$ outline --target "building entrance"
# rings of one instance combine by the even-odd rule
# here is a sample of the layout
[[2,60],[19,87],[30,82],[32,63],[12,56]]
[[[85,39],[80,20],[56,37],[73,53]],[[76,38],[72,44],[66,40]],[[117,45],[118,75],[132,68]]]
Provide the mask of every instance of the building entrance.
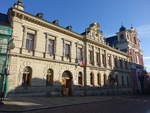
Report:
[[72,94],[72,75],[70,71],[65,71],[62,76],[62,95],[65,96],[71,96]]

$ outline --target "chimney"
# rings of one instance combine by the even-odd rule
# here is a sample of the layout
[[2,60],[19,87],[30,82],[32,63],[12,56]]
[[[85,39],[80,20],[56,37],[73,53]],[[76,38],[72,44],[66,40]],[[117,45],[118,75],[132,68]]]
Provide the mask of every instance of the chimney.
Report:
[[42,13],[37,13],[36,16],[37,17],[41,19],[43,18],[44,14]]
[[59,20],[54,20],[52,23],[56,25],[59,25]]
[[70,25],[66,27],[66,29],[72,31],[72,26]]

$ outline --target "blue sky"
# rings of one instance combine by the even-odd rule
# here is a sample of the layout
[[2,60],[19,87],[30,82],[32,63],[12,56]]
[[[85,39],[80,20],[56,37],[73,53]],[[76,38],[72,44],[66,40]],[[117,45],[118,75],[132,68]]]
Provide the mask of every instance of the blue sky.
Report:
[[[80,33],[84,31],[89,25],[90,23],[95,22],[99,22],[101,26],[101,30],[104,32],[105,36],[111,35],[116,33],[118,30],[121,24],[122,24],[128,28],[130,28],[131,24],[138,30],[139,37],[138,37],[141,41],[141,45],[144,52],[145,65],[150,72],[150,54],[149,50],[150,44],[150,13],[150,0],[23,0],[25,8],[25,11],[31,13],[31,14],[35,14],[38,12],[43,12],[44,14],[44,18],[47,20],[52,21],[56,19],[60,20],[60,25],[63,26],[72,25],[74,31]],[[1,0],[0,4],[1,2],[0,12],[5,13],[6,13],[8,8],[12,7],[13,3],[14,3],[18,0]]]

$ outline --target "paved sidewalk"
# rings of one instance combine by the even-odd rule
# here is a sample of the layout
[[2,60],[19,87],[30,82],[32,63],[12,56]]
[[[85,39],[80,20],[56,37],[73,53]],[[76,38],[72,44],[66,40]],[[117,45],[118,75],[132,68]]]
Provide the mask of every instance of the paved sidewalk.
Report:
[[4,105],[0,105],[0,112],[17,112],[30,111],[38,109],[40,109],[53,108],[65,106],[78,104],[82,104],[95,102],[102,101],[107,101],[112,99],[112,97],[108,96],[89,96],[87,97],[22,97],[14,98],[10,98],[5,101],[4,100]]

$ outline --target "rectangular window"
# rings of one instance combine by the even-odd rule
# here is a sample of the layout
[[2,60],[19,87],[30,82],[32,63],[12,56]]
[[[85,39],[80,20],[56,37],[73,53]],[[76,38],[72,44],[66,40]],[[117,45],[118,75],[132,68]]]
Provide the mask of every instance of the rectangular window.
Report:
[[83,55],[82,48],[79,48],[78,46],[77,51],[77,58],[80,62],[83,58]]
[[[0,53],[6,53],[7,51],[8,40],[6,39],[1,39],[0,37]],[[3,38],[3,37],[2,36],[2,38]]]
[[118,60],[116,56],[114,59],[114,63],[116,68],[118,67]]
[[34,39],[35,35],[33,34],[27,33],[26,44],[26,49],[30,51],[33,51],[34,47]]
[[48,42],[48,51],[50,55],[54,55],[55,53],[55,40],[53,40],[49,39]]
[[89,59],[90,62],[89,63],[93,65],[94,65],[94,54],[92,50],[89,50],[89,55],[90,61]]
[[71,54],[71,49],[69,44],[65,44],[64,47],[64,53],[65,57],[70,58]]
[[108,55],[108,64],[111,68],[112,63],[111,62],[111,55]]
[[98,66],[100,66],[100,53],[97,52],[96,55],[96,61]]
[[120,64],[120,68],[123,68],[123,63],[121,59],[119,60]]
[[106,65],[106,59],[105,54],[102,54],[102,61],[104,68]]

